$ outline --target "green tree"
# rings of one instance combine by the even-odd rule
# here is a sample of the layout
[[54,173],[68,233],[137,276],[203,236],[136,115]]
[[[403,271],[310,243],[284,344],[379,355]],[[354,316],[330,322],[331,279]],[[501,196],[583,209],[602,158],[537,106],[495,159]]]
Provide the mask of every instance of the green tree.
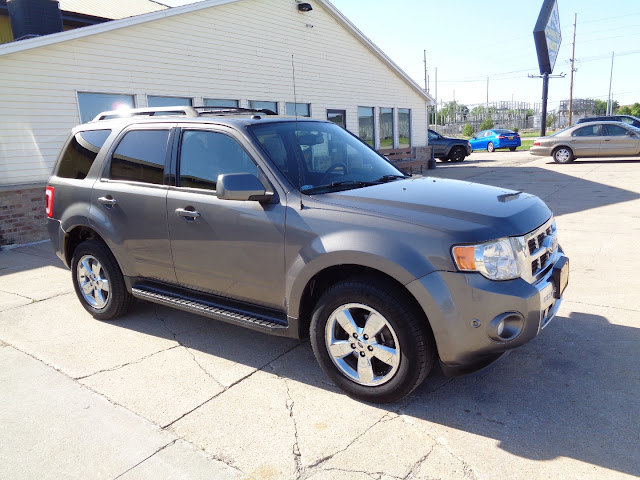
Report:
[[472,137],[474,133],[474,130],[472,126],[468,123],[466,123],[463,128],[462,132],[464,136],[468,137]]
[[546,124],[547,127],[551,127],[556,120],[557,120],[557,116],[554,114],[552,113],[547,115]]
[[494,127],[494,123],[491,117],[492,116],[489,116],[482,122],[480,126],[480,130],[485,130],[490,129]]
[[[595,99],[595,115],[606,115],[607,111],[608,101]],[[614,100],[612,102],[612,114],[618,113],[620,107],[618,101]]]
[[632,115],[638,117],[640,117],[640,103],[636,102],[631,106],[624,106],[618,109],[617,113],[619,114],[628,115]]

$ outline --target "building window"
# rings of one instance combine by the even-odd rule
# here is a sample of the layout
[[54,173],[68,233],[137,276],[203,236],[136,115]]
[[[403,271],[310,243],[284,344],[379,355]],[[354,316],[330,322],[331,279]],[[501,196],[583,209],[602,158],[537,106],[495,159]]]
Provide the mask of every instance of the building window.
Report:
[[411,110],[409,109],[402,108],[398,110],[398,148],[404,148],[411,147],[412,144],[411,139]]
[[360,138],[374,148],[374,107],[358,107],[359,135]]
[[134,181],[155,184],[163,184],[164,169],[167,145],[169,134],[169,130],[134,130],[127,133],[120,142],[113,154],[110,167],[110,178],[114,180]]
[[207,106],[225,107],[238,108],[239,106],[239,101],[230,99],[220,99],[204,98],[204,105]]
[[147,96],[148,107],[159,107],[182,106],[192,106],[192,99],[187,97],[156,96]]
[[263,101],[249,100],[249,109],[266,109],[271,111],[277,114],[278,112],[278,103],[270,101]]
[[380,132],[380,148],[393,148],[394,144],[393,140],[394,130],[393,108],[380,108],[379,120]]
[[133,95],[120,94],[98,93],[78,92],[78,103],[81,123],[85,123],[93,119],[100,113],[106,111],[111,111],[126,108],[134,108],[135,104]]
[[327,112],[327,120],[328,120],[346,129],[346,110],[328,109]]
[[293,103],[287,102],[285,110],[287,116],[311,117],[310,110],[310,104],[304,103]]

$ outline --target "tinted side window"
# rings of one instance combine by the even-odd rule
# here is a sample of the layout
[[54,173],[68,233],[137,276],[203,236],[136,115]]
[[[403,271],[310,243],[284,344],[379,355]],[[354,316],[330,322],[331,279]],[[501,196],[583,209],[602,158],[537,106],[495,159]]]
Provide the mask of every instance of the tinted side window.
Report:
[[592,125],[585,127],[575,130],[572,134],[572,136],[576,137],[591,136],[599,136],[600,134],[600,125]]
[[91,131],[78,132],[71,140],[62,156],[58,170],[57,175],[64,178],[83,179],[87,176],[88,172],[96,158],[96,157],[107,138],[110,134],[112,130],[93,130]]
[[628,130],[620,126],[614,125],[604,125],[604,131],[605,129],[604,135],[609,136],[623,136],[627,134]]
[[167,145],[169,134],[169,130],[135,130],[127,133],[121,141],[112,156],[110,171],[110,178],[116,180],[122,180],[135,181],[156,184],[163,184],[163,177]]
[[199,188],[211,190],[215,190],[218,175],[230,173],[251,173],[257,176],[257,167],[246,152],[233,138],[221,133],[209,131],[193,131],[184,131],[180,152],[179,175],[179,186],[184,187]]

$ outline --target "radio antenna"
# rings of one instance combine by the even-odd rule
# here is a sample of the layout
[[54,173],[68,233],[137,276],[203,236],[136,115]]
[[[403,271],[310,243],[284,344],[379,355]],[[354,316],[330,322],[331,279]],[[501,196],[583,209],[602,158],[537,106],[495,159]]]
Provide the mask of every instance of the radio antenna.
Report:
[[296,142],[297,146],[296,151],[296,159],[298,163],[298,178],[299,182],[298,189],[300,197],[300,209],[302,210],[304,207],[302,200],[302,175],[303,159],[301,158],[302,152],[299,140],[298,115],[297,108],[296,82],[295,77],[295,73],[294,54],[291,55],[293,88],[294,102],[295,124],[296,138]]

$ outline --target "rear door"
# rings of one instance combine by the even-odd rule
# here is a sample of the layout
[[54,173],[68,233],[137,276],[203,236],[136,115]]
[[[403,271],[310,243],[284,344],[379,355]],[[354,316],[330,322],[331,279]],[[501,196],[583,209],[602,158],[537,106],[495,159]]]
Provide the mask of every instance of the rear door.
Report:
[[260,176],[261,172],[240,138],[234,136],[232,130],[213,126],[209,128],[185,128],[181,131],[177,155],[176,186],[170,189],[167,200],[168,220],[172,251],[178,283],[185,287],[280,310],[284,310],[284,256],[285,206],[276,197],[270,202],[220,200],[216,195],[216,183],[219,173],[250,173]]
[[95,183],[92,192],[90,216],[94,227],[103,237],[118,260],[124,275],[175,283],[175,279],[167,230],[166,198],[168,187],[165,183],[169,146],[172,140],[171,125],[154,124],[134,127],[125,131],[109,153],[109,157],[101,176]]

